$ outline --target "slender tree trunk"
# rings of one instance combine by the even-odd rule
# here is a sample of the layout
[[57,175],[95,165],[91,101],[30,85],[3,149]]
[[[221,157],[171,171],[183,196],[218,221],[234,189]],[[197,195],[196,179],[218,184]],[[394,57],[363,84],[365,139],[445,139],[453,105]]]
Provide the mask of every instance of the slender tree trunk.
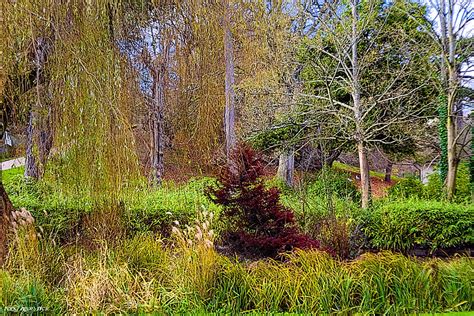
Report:
[[10,227],[10,222],[11,214],[14,209],[3,186],[3,184],[0,180],[0,266],[2,266],[7,255],[8,249],[8,238]]
[[27,136],[26,149],[26,155],[25,168],[24,173],[25,177],[29,177],[37,179],[39,175],[38,173],[38,169],[35,156],[33,152],[34,142],[34,115],[33,110],[30,110],[29,115],[28,123],[26,132]]
[[39,171],[39,175],[41,178],[44,173],[45,167],[52,147],[53,142],[53,138],[51,126],[51,107],[49,104],[48,109],[48,113],[42,127],[40,131],[39,140],[39,161],[41,168]]
[[[474,124],[471,128],[471,152],[469,168],[470,172],[470,181],[471,197],[473,204],[474,202]],[[471,114],[472,119],[474,119],[474,113]]]
[[448,200],[452,200],[455,194],[456,184],[456,178],[457,174],[458,164],[456,156],[456,140],[455,142],[456,134],[456,124],[454,123],[455,119],[454,115],[449,115],[449,111],[450,103],[448,97],[448,109],[447,132],[447,136],[448,150],[447,154],[448,158],[448,170],[446,182],[446,192]]
[[294,182],[294,151],[292,150],[288,150],[290,151],[285,151],[280,154],[278,171],[277,172],[278,177],[284,181],[287,185],[292,186],[293,186]]
[[157,186],[161,185],[164,169],[164,163],[163,159],[164,155],[164,133],[163,114],[165,103],[165,92],[164,94],[165,86],[164,77],[165,68],[163,64],[161,67],[155,67],[154,72],[153,100],[151,106],[151,181],[152,185]]
[[225,70],[225,121],[226,153],[228,160],[231,153],[236,144],[235,127],[234,128],[235,116],[235,96],[234,85],[235,81],[234,64],[234,60],[233,37],[231,31],[231,16],[229,0],[223,0],[224,12],[224,48]]
[[361,188],[362,194],[362,208],[366,208],[370,207],[371,195],[369,167],[367,156],[367,151],[363,143],[359,143],[358,146],[359,161],[360,173]]
[[360,84],[358,58],[358,33],[357,29],[358,15],[358,0],[351,0],[352,10],[352,77],[353,89],[352,93],[355,122],[356,122],[356,132],[355,139],[356,137],[359,159],[360,175],[361,179],[362,203],[362,208],[368,208],[370,204],[370,181],[369,168],[366,149],[364,139],[364,132],[362,128],[362,112],[360,98]]
[[[44,69],[47,58],[48,50],[48,44],[46,39],[42,37],[38,37],[34,42],[34,58],[33,63],[35,67],[36,76],[35,76],[36,98],[35,104],[30,107],[27,130],[26,132],[27,136],[25,174],[26,177],[39,178],[40,174],[38,166],[38,162],[33,151],[35,139],[39,139],[38,145],[41,163],[46,163],[46,153],[48,153],[51,146],[47,144],[48,138],[45,133],[50,132],[50,128],[47,123],[45,128],[38,128],[40,124],[40,110],[42,107],[42,94],[41,87],[44,83]],[[50,108],[46,119],[49,120]]]
[[447,145],[448,150],[447,154],[448,162],[448,170],[446,182],[446,191],[448,200],[452,200],[454,196],[456,187],[456,177],[458,165],[457,158],[456,142],[457,124],[456,98],[457,82],[457,75],[455,50],[456,42],[453,26],[453,5],[450,1],[447,10],[447,24],[448,48],[449,52],[448,59],[448,72],[449,76],[448,81],[448,102],[447,125]]
[[385,174],[384,181],[388,183],[391,182],[391,176],[393,167],[393,163],[390,161],[388,161],[385,170]]

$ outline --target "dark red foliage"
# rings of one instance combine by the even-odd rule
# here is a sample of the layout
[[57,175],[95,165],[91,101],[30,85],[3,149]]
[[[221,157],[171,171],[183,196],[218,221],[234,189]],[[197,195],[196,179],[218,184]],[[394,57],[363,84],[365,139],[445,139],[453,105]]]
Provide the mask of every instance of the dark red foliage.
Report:
[[300,232],[296,224],[293,212],[282,205],[279,200],[280,191],[276,188],[266,188],[262,179],[264,165],[259,155],[249,147],[245,145],[239,145],[233,152],[231,163],[222,170],[218,179],[220,184],[218,188],[208,188],[208,196],[216,203],[224,206],[224,215],[229,219],[231,228],[224,235],[229,243],[238,251],[258,256],[275,257],[281,252],[289,251],[295,248],[305,249],[310,248],[319,248],[319,242]]

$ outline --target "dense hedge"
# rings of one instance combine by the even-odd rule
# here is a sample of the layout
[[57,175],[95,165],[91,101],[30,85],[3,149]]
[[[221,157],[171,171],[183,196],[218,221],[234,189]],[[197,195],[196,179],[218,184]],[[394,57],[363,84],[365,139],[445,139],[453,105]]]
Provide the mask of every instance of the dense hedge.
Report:
[[434,250],[441,248],[474,246],[474,205],[467,205],[442,202],[424,201],[414,201],[399,201],[381,204],[377,207],[362,213],[359,219],[372,246],[376,248],[404,251],[419,247]]
[[[221,209],[206,198],[204,194],[205,188],[214,183],[214,179],[204,178],[197,180],[191,180],[184,185],[179,186],[173,183],[167,182],[158,190],[146,189],[127,192],[121,198],[121,205],[111,206],[112,209],[120,209],[126,231],[133,234],[137,232],[152,231],[162,233],[166,235],[170,232],[172,223],[177,221],[183,224],[191,223],[195,217],[198,210],[206,210],[217,214]],[[85,218],[94,208],[93,202],[85,198],[70,197],[43,181],[36,182],[25,179],[21,174],[14,174],[5,181],[4,185],[15,207],[24,207],[31,211],[37,222],[45,234],[63,239],[76,230],[80,230]]]

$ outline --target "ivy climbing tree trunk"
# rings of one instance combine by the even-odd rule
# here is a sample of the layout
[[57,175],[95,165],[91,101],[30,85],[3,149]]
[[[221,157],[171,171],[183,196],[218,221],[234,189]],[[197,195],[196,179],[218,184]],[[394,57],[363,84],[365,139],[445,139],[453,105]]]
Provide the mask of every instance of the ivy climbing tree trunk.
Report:
[[439,118],[439,137],[441,153],[440,157],[439,168],[440,177],[443,184],[445,185],[448,171],[448,158],[447,127],[447,107],[446,90],[448,85],[447,80],[447,67],[445,57],[444,55],[447,50],[447,38],[445,6],[445,0],[440,0],[440,3],[438,15],[440,20],[440,29],[441,33],[440,38],[443,56],[441,57],[440,64],[440,70],[442,90],[440,97],[438,112]]
[[235,125],[235,96],[234,85],[235,81],[234,64],[234,57],[233,38],[231,30],[231,16],[229,0],[223,0],[224,17],[223,21],[224,31],[224,48],[225,70],[225,124],[226,152],[228,160],[236,144]]
[[448,50],[448,87],[447,110],[447,154],[448,170],[446,182],[447,200],[452,200],[454,196],[456,187],[456,178],[458,166],[456,142],[457,126],[457,119],[456,96],[458,84],[456,61],[456,55],[455,51],[456,47],[456,40],[453,28],[455,22],[453,20],[453,14],[454,6],[450,0],[447,10],[447,28]]
[[438,110],[439,122],[438,131],[439,135],[440,147],[441,152],[440,155],[439,167],[439,171],[441,182],[444,184],[446,180],[448,171],[447,148],[447,106],[446,97],[443,95],[441,95],[440,98]]

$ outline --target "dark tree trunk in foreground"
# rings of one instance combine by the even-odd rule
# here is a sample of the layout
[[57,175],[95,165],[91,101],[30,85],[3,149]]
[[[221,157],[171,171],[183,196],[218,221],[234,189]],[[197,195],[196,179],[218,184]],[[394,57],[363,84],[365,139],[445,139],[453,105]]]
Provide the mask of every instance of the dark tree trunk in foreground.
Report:
[[11,214],[14,209],[3,186],[3,184],[0,180],[0,267],[4,263],[8,250],[8,236],[10,228],[10,220]]

